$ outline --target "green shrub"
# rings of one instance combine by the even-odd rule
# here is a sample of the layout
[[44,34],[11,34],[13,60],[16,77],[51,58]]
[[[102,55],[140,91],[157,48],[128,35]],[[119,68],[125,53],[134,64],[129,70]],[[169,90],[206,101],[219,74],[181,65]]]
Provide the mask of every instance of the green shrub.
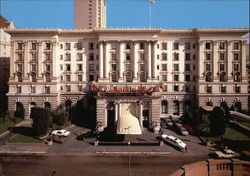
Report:
[[15,117],[15,115],[14,117],[15,111],[11,110],[7,110],[4,117],[4,120],[14,121]]

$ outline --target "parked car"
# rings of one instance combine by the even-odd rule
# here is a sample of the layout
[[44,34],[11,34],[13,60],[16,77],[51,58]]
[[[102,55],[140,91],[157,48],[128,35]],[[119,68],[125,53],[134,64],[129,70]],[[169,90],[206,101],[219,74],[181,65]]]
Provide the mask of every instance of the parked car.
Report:
[[165,134],[162,134],[161,137],[163,141],[176,147],[181,150],[183,150],[187,151],[187,148],[186,143],[185,143],[181,140],[173,136]]
[[172,127],[173,125],[173,123],[171,119],[170,118],[166,118],[164,119],[168,127]]
[[222,151],[215,151],[214,154],[216,158],[223,159],[235,158],[239,157],[239,154],[235,152],[230,149],[225,149]]
[[59,143],[60,144],[65,142],[65,138],[62,136],[54,136],[53,139],[54,144],[55,143]]
[[54,130],[53,132],[52,130],[52,135],[62,136],[66,137],[70,135],[70,131],[64,130]]
[[182,124],[176,123],[176,125],[177,129],[180,134],[185,136],[189,135],[188,130],[187,132],[186,128],[183,127]]

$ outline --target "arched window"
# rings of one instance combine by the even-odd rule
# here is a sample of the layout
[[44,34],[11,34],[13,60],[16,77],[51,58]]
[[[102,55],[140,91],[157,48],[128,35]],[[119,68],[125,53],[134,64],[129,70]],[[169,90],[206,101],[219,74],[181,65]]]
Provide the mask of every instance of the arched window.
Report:
[[140,82],[146,82],[146,76],[144,72],[142,73],[140,73]]
[[212,82],[212,76],[211,72],[207,72],[209,73],[206,73],[205,77],[205,81],[208,82]]
[[222,82],[226,82],[226,74],[227,73],[223,72],[221,73],[220,74],[220,81]]
[[117,75],[114,71],[111,75],[111,78],[112,82],[117,82]]
[[238,102],[235,102],[234,106],[234,110],[238,112],[242,111],[241,110],[241,105],[242,107],[241,102],[237,101]]
[[46,83],[47,82],[51,82],[51,80],[50,73],[46,73],[45,76]]
[[51,104],[49,102],[45,102],[44,104],[44,108],[50,110],[51,108]]
[[241,81],[241,77],[239,72],[236,72],[234,75],[234,81],[236,82],[240,82]]
[[178,100],[175,100],[173,103],[173,114],[175,115],[179,115],[180,113],[180,104]]
[[24,118],[25,109],[24,108],[22,103],[18,102],[16,104],[16,110],[14,116],[17,117]]
[[206,102],[206,106],[213,106],[213,103],[211,101],[207,101],[209,102]]
[[36,77],[36,73],[32,72],[31,75],[31,80],[32,82],[36,82],[37,81]]
[[129,72],[128,71],[125,75],[125,81],[128,82],[132,82],[132,74]]
[[23,73],[18,72],[17,75],[18,82],[22,82],[23,81],[22,74]]
[[163,100],[162,103],[162,114],[168,114],[168,102],[165,100]]

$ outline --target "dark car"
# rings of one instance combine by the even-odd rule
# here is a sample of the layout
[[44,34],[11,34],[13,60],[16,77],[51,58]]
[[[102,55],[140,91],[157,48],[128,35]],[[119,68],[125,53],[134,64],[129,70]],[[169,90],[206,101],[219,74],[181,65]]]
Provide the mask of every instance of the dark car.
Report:
[[164,119],[168,127],[172,127],[173,125],[173,123],[171,119],[170,118],[166,118]]

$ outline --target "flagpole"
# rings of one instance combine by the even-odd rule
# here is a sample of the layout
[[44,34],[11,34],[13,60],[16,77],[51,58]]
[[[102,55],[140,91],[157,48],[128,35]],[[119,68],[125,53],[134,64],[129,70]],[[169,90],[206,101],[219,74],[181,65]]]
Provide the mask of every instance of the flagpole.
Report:
[[152,14],[151,9],[151,4],[150,2],[149,11],[149,28],[151,28],[151,22],[152,24],[151,18],[151,14],[152,16],[151,12]]

